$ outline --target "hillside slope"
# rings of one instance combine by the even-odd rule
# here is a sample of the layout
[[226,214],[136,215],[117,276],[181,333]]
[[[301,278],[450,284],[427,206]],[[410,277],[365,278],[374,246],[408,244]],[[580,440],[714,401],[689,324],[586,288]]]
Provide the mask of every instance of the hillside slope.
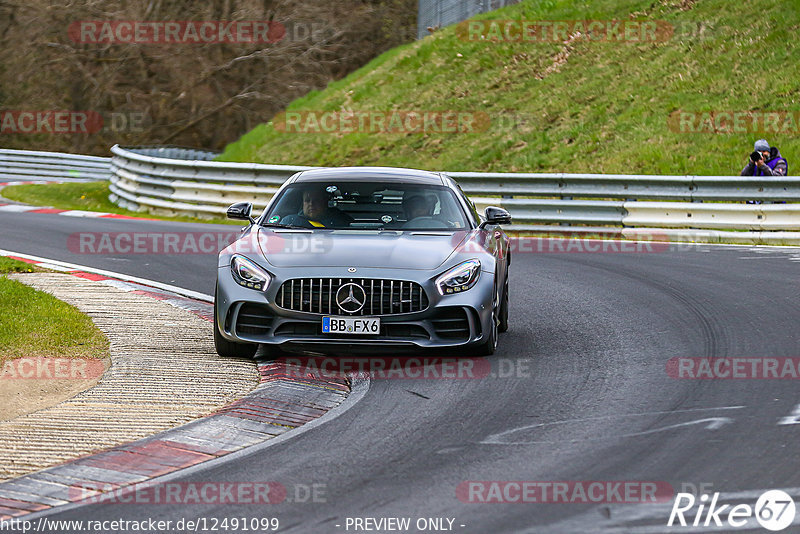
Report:
[[[425,39],[393,49],[342,80],[293,102],[287,112],[303,112],[301,125],[325,112],[416,112],[452,110],[474,115],[486,130],[472,133],[350,131],[343,127],[329,133],[297,133],[280,117],[260,125],[227,148],[221,160],[314,165],[388,165],[459,171],[574,172],[725,175],[738,174],[757,138],[765,137],[789,159],[791,173],[800,147],[800,87],[798,83],[800,11],[799,0],[764,0],[754,5],[724,0],[543,0],[526,2],[481,16],[474,20],[563,21],[648,21],[659,29],[638,42],[612,36],[591,40],[575,35],[579,28],[567,26],[572,37],[555,39],[541,30],[547,41],[508,42],[487,31],[498,27],[485,25],[486,40],[471,39],[464,24],[441,29]],[[729,119],[723,112],[755,112],[756,128],[742,115]],[[766,112],[792,112],[770,118]],[[707,120],[711,111],[717,126]]]

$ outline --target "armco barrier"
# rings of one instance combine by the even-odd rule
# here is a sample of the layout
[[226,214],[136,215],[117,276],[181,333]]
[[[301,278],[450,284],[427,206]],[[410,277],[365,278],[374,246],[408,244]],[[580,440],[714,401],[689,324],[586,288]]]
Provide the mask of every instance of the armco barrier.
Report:
[[726,229],[766,230],[800,230],[800,204],[764,204],[760,205],[738,204],[666,202],[625,202],[624,207],[628,214],[622,221],[625,226],[635,227],[639,226],[667,228]]
[[[486,205],[499,205],[509,210],[515,220],[510,231],[634,236],[652,234],[648,229],[663,229],[658,234],[674,239],[775,244],[800,244],[800,177],[761,178],[730,176],[675,176],[541,173],[494,173],[450,172],[481,212]],[[252,201],[257,211],[263,208],[280,185],[292,174],[314,167],[211,161],[216,152],[174,147],[116,147],[111,149],[112,159],[58,153],[0,150],[0,176],[12,180],[70,177],[89,179],[110,179],[111,200],[123,207],[158,214],[221,217],[232,202]],[[759,203],[744,204],[749,199]]]
[[110,180],[110,158],[64,153],[0,149],[0,182],[43,180],[73,179],[82,180]]
[[[509,209],[516,223],[508,229],[515,231],[589,233],[634,236],[634,230],[656,228],[672,230],[662,233],[673,238],[695,234],[701,229],[701,239],[711,241],[721,239],[750,243],[800,243],[800,205],[800,181],[800,177],[763,178],[720,176],[685,176],[529,173],[494,173],[450,172],[481,212],[486,205],[498,205]],[[112,150],[112,200],[125,207],[156,212],[202,216],[222,216],[229,204],[239,201],[252,201],[257,209],[263,208],[278,186],[294,173],[311,167],[206,161],[214,154],[146,147],[126,148],[115,146]],[[745,200],[758,200],[760,204],[744,204]]]
[[262,209],[280,185],[294,173],[312,167],[215,162],[208,160],[217,154],[210,152],[202,152],[192,151],[185,149],[175,149],[165,153],[154,147],[125,149],[116,145],[112,147],[110,199],[122,207],[134,210],[146,210],[154,214],[185,215],[201,217],[223,216],[228,205],[242,201],[252,202],[257,209]]
[[728,176],[689,176],[539,173],[493,173],[449,172],[450,176],[457,180],[463,189],[470,194],[482,194],[520,196],[549,196],[638,200],[727,201],[757,200],[762,201],[800,201],[800,177],[791,176],[775,178]]

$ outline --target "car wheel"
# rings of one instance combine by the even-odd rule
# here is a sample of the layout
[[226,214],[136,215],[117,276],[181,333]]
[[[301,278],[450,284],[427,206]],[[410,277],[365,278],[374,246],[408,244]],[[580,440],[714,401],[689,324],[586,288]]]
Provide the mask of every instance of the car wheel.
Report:
[[258,348],[258,344],[250,344],[231,342],[223,337],[219,330],[217,320],[216,293],[215,291],[214,306],[214,342],[216,351],[218,355],[224,357],[252,359]]
[[509,308],[509,287],[508,276],[506,273],[506,278],[504,283],[504,287],[502,299],[500,309],[499,316],[499,320],[498,331],[502,333],[507,331],[509,326],[508,322]]
[[478,346],[475,352],[479,356],[488,356],[493,355],[497,347],[498,341],[499,313],[500,311],[500,300],[497,288],[496,281],[495,282],[494,294],[493,298],[491,320],[491,326],[488,337],[484,343]]

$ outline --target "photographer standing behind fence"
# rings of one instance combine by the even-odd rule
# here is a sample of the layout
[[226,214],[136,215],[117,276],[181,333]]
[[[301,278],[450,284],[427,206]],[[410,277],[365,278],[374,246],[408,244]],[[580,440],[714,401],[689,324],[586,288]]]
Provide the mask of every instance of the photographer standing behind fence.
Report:
[[765,139],[761,139],[755,142],[754,151],[750,155],[749,162],[741,172],[741,176],[786,176],[788,171],[788,162],[781,156],[777,147],[770,147],[768,143]]

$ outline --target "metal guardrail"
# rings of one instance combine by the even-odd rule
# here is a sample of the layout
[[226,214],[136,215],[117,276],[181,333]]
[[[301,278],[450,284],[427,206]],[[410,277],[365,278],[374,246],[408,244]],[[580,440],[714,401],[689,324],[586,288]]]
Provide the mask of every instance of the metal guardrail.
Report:
[[235,202],[252,202],[256,209],[263,209],[277,188],[294,173],[311,167],[218,162],[207,161],[217,153],[206,152],[203,160],[173,159],[177,152],[170,152],[171,158],[161,157],[153,147],[139,147],[125,148],[115,145],[112,149],[110,199],[122,207],[134,210],[145,210],[155,214],[186,215],[197,217],[224,216],[227,206]]
[[4,182],[19,181],[68,179],[75,180],[109,180],[111,175],[110,166],[110,158],[66,153],[0,149],[0,181]]
[[[509,209],[516,223],[509,230],[520,231],[634,236],[648,229],[660,229],[672,238],[706,233],[729,241],[800,244],[800,177],[763,178],[720,176],[671,176],[539,173],[490,173],[449,172],[480,210],[489,205],[498,205]],[[314,167],[220,162],[211,161],[217,152],[177,147],[114,147],[111,158],[61,153],[0,149],[0,181],[77,180],[110,180],[110,199],[122,207],[164,215],[188,215],[202,218],[221,217],[232,202],[249,201],[260,211],[280,185],[292,174]]]
[[783,177],[779,179],[759,177],[719,176],[580,174],[542,173],[494,173],[450,172],[450,176],[457,180],[466,193],[478,195],[539,196],[627,199],[698,201],[800,201],[800,177]]
[[162,158],[184,160],[188,160],[211,161],[221,153],[219,152],[210,150],[191,148],[176,146],[170,146],[160,145],[158,146],[140,146],[135,148],[136,153],[142,155]]
[[[487,205],[499,205],[509,210],[516,221],[510,229],[517,231],[559,231],[619,234],[623,228],[701,229],[768,232],[800,230],[800,204],[790,204],[800,201],[800,177],[763,178],[723,176],[671,176],[538,173],[540,174],[450,172],[480,210]],[[115,146],[112,151],[111,199],[123,207],[165,214],[179,214],[203,217],[223,216],[229,204],[241,201],[253,202],[257,209],[263,208],[277,189],[291,174],[314,167],[206,161],[214,153],[199,152],[205,159],[184,160],[173,157],[198,157],[190,151],[159,152],[159,148],[126,148]],[[760,200],[761,204],[743,204],[749,200]]]

